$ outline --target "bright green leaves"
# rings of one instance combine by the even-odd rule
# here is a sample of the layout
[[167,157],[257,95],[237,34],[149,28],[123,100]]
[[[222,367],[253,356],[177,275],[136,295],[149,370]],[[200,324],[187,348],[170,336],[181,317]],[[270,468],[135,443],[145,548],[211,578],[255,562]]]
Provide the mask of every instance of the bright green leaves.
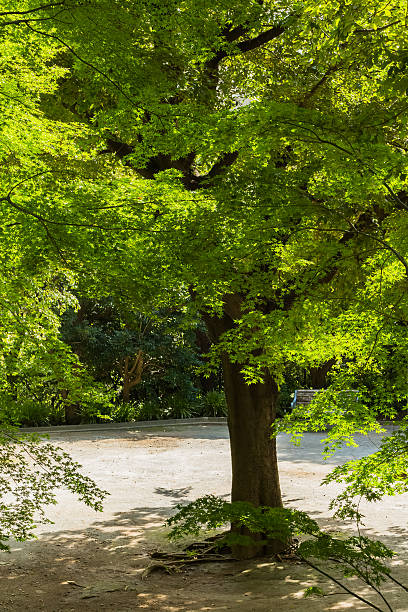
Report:
[[[363,376],[386,371],[387,346],[396,341],[401,354],[406,344],[404,325],[408,315],[405,300],[406,223],[402,193],[406,186],[406,128],[400,97],[386,79],[401,79],[405,60],[398,50],[407,36],[401,25],[405,13],[399,3],[301,3],[218,2],[210,8],[199,2],[128,2],[99,0],[63,8],[63,19],[55,19],[55,6],[40,11],[34,30],[25,23],[6,26],[3,39],[8,67],[16,48],[19,54],[16,74],[7,81],[26,94],[31,124],[10,122],[2,152],[6,164],[2,176],[4,202],[4,223],[17,224],[12,231],[26,259],[36,259],[39,268],[50,260],[75,271],[88,295],[114,295],[141,312],[168,306],[220,315],[227,310],[228,296],[235,295],[240,306],[233,312],[231,329],[214,349],[214,361],[224,350],[241,365],[249,383],[260,379],[267,368],[281,384],[288,367],[308,368],[332,360],[344,365],[343,388],[367,387]],[[401,385],[399,399],[407,390],[400,377],[394,387]],[[398,341],[391,339],[398,324]]]
[[[169,534],[170,539],[176,540],[189,535],[198,535],[201,529],[217,529],[229,522],[245,527],[253,534],[263,533],[267,539],[277,538],[287,543],[291,536],[303,533],[314,535],[319,534],[319,528],[316,522],[302,512],[280,508],[256,507],[247,502],[227,502],[213,495],[209,495],[198,499],[187,505],[177,505],[178,512],[166,522],[172,528]],[[230,534],[226,534],[227,541]]]
[[[267,544],[268,540],[279,539],[285,544],[295,536],[301,536],[301,541],[293,553],[300,559],[342,587],[338,574],[339,570],[345,578],[357,577],[378,593],[377,588],[390,577],[390,570],[387,564],[395,554],[382,543],[362,536],[336,537],[320,529],[317,523],[305,513],[296,510],[266,507],[255,508],[252,504],[244,502],[226,502],[219,498],[210,495],[200,498],[185,506],[177,506],[178,512],[166,522],[171,528],[169,535],[170,539],[179,539],[187,535],[197,536],[202,529],[216,529],[230,523],[234,525],[234,530],[227,533],[215,543],[221,547],[225,544],[231,546],[249,546],[254,544],[254,539],[258,544]],[[306,590],[306,595],[317,594],[317,587]],[[346,587],[347,592],[361,600],[360,595]],[[250,535],[243,535],[243,529]],[[366,604],[371,602],[362,599]],[[261,534],[262,540],[258,541]]]
[[1,467],[0,488],[0,550],[8,550],[7,541],[12,538],[19,541],[35,537],[34,530],[37,524],[49,522],[45,517],[44,511],[47,506],[55,503],[55,488],[64,487],[77,495],[85,504],[98,511],[102,509],[102,502],[108,493],[100,488],[91,479],[80,472],[80,465],[75,462],[64,452],[53,444],[45,442],[35,435],[22,435],[12,429],[1,428],[0,433],[0,463]]
[[11,262],[5,262],[3,270],[9,272],[0,279],[0,312],[2,324],[0,328],[0,422],[19,423],[24,412],[26,403],[48,404],[63,393],[69,396],[69,402],[81,401],[83,405],[92,409],[96,406],[106,404],[109,400],[109,395],[103,387],[95,383],[79,360],[61,340],[59,335],[62,313],[69,308],[76,307],[77,301],[71,292],[73,283],[72,277],[67,271],[64,275],[60,270],[49,268],[48,273],[42,268],[41,275],[35,275],[31,270],[27,278],[27,270],[21,269],[21,264],[17,257]]
[[335,509],[335,515],[340,518],[362,521],[363,515],[360,508],[361,500],[372,502],[378,501],[384,496],[404,493],[408,492],[408,438],[407,425],[404,421],[398,430],[383,438],[378,451],[361,459],[347,462],[343,465],[337,467],[324,479],[323,483],[338,482],[346,485],[344,489],[331,503],[331,509]]

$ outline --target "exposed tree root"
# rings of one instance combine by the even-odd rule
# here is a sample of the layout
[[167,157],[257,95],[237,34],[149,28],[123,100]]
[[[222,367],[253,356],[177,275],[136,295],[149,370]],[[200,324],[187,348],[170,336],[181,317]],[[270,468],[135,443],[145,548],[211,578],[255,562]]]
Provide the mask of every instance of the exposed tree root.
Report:
[[[151,553],[150,557],[155,560],[147,567],[143,573],[143,577],[147,577],[152,573],[158,571],[162,571],[170,574],[182,571],[185,567],[203,563],[233,562],[240,560],[232,556],[231,552],[231,548],[222,542],[225,534],[219,534],[202,541],[190,544],[180,552],[174,552],[170,553],[158,551]],[[278,554],[270,556],[278,561],[287,560],[298,560],[296,552],[298,541],[294,540],[286,550]]]

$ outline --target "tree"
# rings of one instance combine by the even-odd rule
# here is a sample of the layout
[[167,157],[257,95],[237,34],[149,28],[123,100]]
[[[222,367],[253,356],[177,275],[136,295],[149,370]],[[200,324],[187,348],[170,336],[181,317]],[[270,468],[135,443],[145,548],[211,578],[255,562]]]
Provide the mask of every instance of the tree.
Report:
[[[32,164],[40,166],[36,178],[20,167],[3,180],[6,213],[23,225],[34,218],[38,235],[46,235],[50,249],[96,291],[128,296],[145,309],[177,304],[201,314],[213,342],[212,360],[222,362],[229,414],[233,477],[232,500],[276,507],[282,506],[275,443],[270,434],[285,368],[292,363],[308,369],[330,361],[349,365],[338,372],[339,389],[360,368],[377,367],[384,355],[383,348],[396,321],[406,321],[406,147],[405,56],[400,44],[405,38],[405,9],[396,3],[366,1],[357,5],[306,1],[302,3],[218,0],[210,9],[205,2],[92,1],[75,4],[62,2],[40,7],[31,2],[7,5],[1,27],[12,40],[47,49],[55,74],[50,93],[41,92],[35,102],[54,138],[60,127],[65,145],[56,152],[36,156]],[[353,413],[354,428],[374,427],[374,411]],[[404,324],[399,326],[400,350],[406,345]]]
[[83,362],[96,380],[104,382],[113,387],[126,404],[132,399],[153,399],[160,400],[176,392],[191,396],[194,391],[198,394],[195,371],[201,363],[194,342],[194,330],[196,324],[184,321],[185,317],[179,312],[160,311],[153,312],[147,317],[128,308],[121,312],[111,297],[100,300],[81,298],[79,311],[72,309],[64,314],[61,330],[62,337]]

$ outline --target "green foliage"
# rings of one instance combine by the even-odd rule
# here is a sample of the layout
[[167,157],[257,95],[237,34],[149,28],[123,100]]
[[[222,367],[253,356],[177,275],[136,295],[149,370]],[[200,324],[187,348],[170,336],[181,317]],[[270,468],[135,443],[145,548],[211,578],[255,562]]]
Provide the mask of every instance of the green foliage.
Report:
[[194,402],[187,396],[182,392],[176,392],[166,397],[164,401],[166,407],[165,410],[170,418],[187,418],[195,416],[194,406]]
[[199,402],[197,415],[207,417],[227,417],[227,405],[225,395],[223,391],[208,391]]
[[331,503],[331,509],[335,509],[335,515],[340,518],[357,520],[362,523],[363,516],[358,508],[362,499],[372,502],[379,501],[383,496],[400,494],[408,491],[408,426],[406,420],[401,424],[399,429],[390,435],[383,437],[380,443],[379,450],[372,454],[357,460],[349,461],[342,465],[335,468],[329,475],[324,478],[323,483],[337,482],[346,484],[344,489]]
[[[76,307],[77,302],[72,292],[74,281],[70,273],[50,267],[41,273],[29,276],[23,266],[13,267],[14,274],[7,274],[10,270],[5,269],[6,274],[0,279],[0,313],[3,321],[0,330],[0,421],[14,424],[37,425],[58,421],[65,402],[80,402],[87,411],[95,411],[95,405],[107,405],[110,401],[110,395],[103,386],[96,383],[69,348],[61,339],[59,333],[61,322],[60,317],[67,309]],[[63,393],[70,399],[63,400]]]
[[[382,543],[360,535],[339,538],[321,530],[316,522],[305,513],[298,510],[266,507],[256,507],[246,502],[227,502],[220,498],[210,495],[198,499],[187,505],[178,505],[176,514],[166,522],[171,528],[168,536],[175,541],[188,535],[198,536],[202,529],[217,529],[230,523],[236,527],[244,527],[252,534],[261,534],[265,542],[271,539],[279,539],[285,544],[295,536],[303,538],[295,551],[298,557],[342,586],[335,574],[340,570],[344,577],[356,576],[378,593],[378,587],[390,577],[390,570],[387,563],[395,554]],[[250,535],[242,535],[236,532],[229,532],[218,541],[220,546],[226,544],[247,546],[253,544],[254,540]],[[305,595],[319,594],[318,588],[306,589]],[[321,565],[316,566],[315,561],[320,561]],[[359,598],[360,596],[348,590],[352,594]]]
[[49,522],[45,517],[45,510],[48,505],[56,503],[55,490],[61,487],[66,488],[77,495],[79,499],[96,511],[102,510],[102,502],[108,493],[101,489],[88,477],[82,474],[80,470],[81,466],[72,460],[69,455],[54,445],[34,435],[22,435],[14,429],[2,427],[0,431],[0,465],[1,469],[0,488],[0,549],[8,550],[7,541],[11,538],[20,541],[35,537],[34,531],[37,524]]
[[106,417],[116,422],[128,422],[137,420],[140,412],[140,404],[132,401],[125,403],[117,403],[107,412]]
[[193,402],[198,393],[196,386],[196,370],[200,362],[197,349],[194,343],[194,329],[181,312],[152,312],[150,316],[135,312],[121,311],[112,298],[98,300],[89,298],[80,300],[81,305],[79,310],[65,313],[61,331],[62,337],[97,380],[108,384],[119,397],[123,383],[123,365],[126,357],[132,361],[140,349],[143,356],[143,368],[140,382],[131,389],[131,397],[133,401],[155,400],[176,413],[183,394],[185,402]]
[[103,418],[110,419],[117,422],[169,419],[200,417],[225,417],[227,414],[227,410],[224,392],[211,391],[200,397],[197,392],[193,395],[187,394],[183,391],[165,395],[161,399],[152,397],[141,400],[134,400],[128,403],[118,402],[112,405],[110,409],[104,409],[104,413],[97,416]]
[[[177,506],[178,512],[168,520],[167,524],[172,527],[168,537],[172,539],[179,539],[187,535],[198,535],[201,529],[217,529],[229,522],[246,527],[252,533],[262,533],[270,539],[277,538],[286,543],[292,535],[302,533],[318,534],[319,530],[317,523],[311,519],[304,513],[298,511],[281,508],[255,507],[247,502],[226,502],[221,498],[209,495],[198,499],[190,504]],[[229,538],[230,533],[224,537]]]
[[324,441],[324,450],[326,454],[333,453],[337,447],[345,443],[352,446],[357,445],[354,439],[355,434],[366,433],[371,430],[379,432],[384,431],[375,418],[375,412],[371,411],[359,398],[355,391],[346,391],[330,388],[318,392],[308,406],[298,405],[289,413],[284,415],[282,419],[276,423],[274,429],[275,433],[282,432],[291,433],[293,442],[297,444],[305,431],[324,431],[329,430]]
[[324,596],[325,594],[323,590],[319,587],[315,586],[311,586],[306,589],[304,595],[305,598],[316,595],[319,596]]
[[[98,0],[73,5],[36,7],[29,1],[7,4],[7,11],[38,10],[16,22],[7,14],[2,15],[5,57],[19,53],[19,69],[10,74],[10,88],[24,91],[35,127],[23,131],[6,115],[12,149],[3,146],[8,168],[2,175],[4,214],[9,228],[7,240],[19,245],[24,261],[57,261],[79,277],[87,295],[113,296],[129,310],[150,313],[169,305],[213,315],[225,311],[228,295],[240,297],[231,328],[224,333],[212,350],[213,368],[224,352],[240,365],[248,383],[261,379],[266,368],[282,386],[288,367],[308,369],[330,359],[353,362],[356,370],[383,368],[392,334],[399,324],[397,356],[404,354],[406,309],[405,275],[406,213],[401,195],[406,187],[406,110],[401,99],[405,13],[398,2],[385,3],[375,10],[371,1],[343,8],[309,1],[295,8],[289,3],[228,2],[218,0],[212,11],[202,10],[202,3],[186,3],[179,12],[171,1],[160,7],[147,3]],[[14,118],[22,117],[21,99],[12,100]],[[265,44],[246,46],[273,29]],[[402,396],[407,382],[398,377]],[[91,341],[98,347],[95,329]]]
[[51,420],[54,415],[50,414],[50,407],[31,398],[22,399],[20,396],[18,400],[4,394],[1,399],[2,404],[0,411],[3,423],[18,424],[27,427],[33,427],[51,424]]
[[[68,402],[88,403],[91,413],[106,394],[59,335],[61,313],[77,306],[75,294],[111,299],[131,316],[178,311],[191,321],[201,314],[216,330],[208,364],[211,371],[227,359],[238,364],[247,383],[263,381],[267,371],[283,389],[287,371],[309,370],[331,360],[335,364],[331,385],[307,410],[287,415],[277,429],[297,434],[328,428],[326,451],[355,442],[354,434],[380,430],[377,417],[396,415],[395,404],[407,404],[408,314],[408,195],[406,74],[407,56],[406,5],[396,0],[365,0],[355,3],[236,0],[194,1],[95,0],[88,2],[37,5],[33,0],[2,1],[0,53],[2,58],[0,164],[0,263],[5,274],[0,281],[0,389],[8,402],[29,407],[35,395],[69,390]],[[93,372],[111,369],[99,347],[137,346],[121,326],[101,343],[97,326],[85,325],[78,332],[89,337],[88,354],[102,359]],[[172,369],[171,380],[163,382],[172,397],[166,409],[184,415],[190,408],[179,396],[189,391],[178,383],[186,375],[182,367]],[[368,494],[369,482],[364,468],[379,468],[381,461],[348,466],[356,477],[349,492]],[[390,463],[397,471],[374,483],[374,496],[400,482],[402,464],[394,457]],[[340,395],[342,390],[357,388],[358,400]],[[140,400],[153,415],[150,390]],[[262,517],[250,515],[248,522],[259,526]],[[272,528],[277,515],[265,514]]]

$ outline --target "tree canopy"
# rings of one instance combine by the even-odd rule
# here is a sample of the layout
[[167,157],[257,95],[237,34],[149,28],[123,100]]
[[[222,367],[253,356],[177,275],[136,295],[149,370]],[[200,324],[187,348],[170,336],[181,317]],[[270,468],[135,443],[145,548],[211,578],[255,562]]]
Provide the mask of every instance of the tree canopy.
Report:
[[[5,270],[0,307],[7,323],[2,365],[4,390],[9,387],[12,368],[30,353],[33,333],[28,331],[20,347],[22,319],[42,337],[35,358],[55,369],[56,341],[68,364],[74,357],[56,337],[55,303],[62,309],[69,305],[74,284],[83,296],[113,296],[129,309],[148,314],[163,307],[204,319],[213,342],[210,365],[223,364],[233,457],[233,500],[280,506],[274,442],[269,440],[269,428],[275,418],[278,391],[291,365],[308,369],[332,361],[332,388],[309,415],[334,424],[327,443],[351,442],[355,432],[378,427],[377,417],[394,416],[396,402],[406,402],[408,230],[406,5],[397,1],[330,2],[302,1],[203,1],[91,0],[43,4],[26,0],[2,2],[0,17],[2,80],[0,92],[2,123],[0,180],[2,209],[0,254]],[[359,404],[340,410],[337,390],[359,388]],[[10,295],[24,296],[23,317],[9,306]],[[75,367],[71,385],[79,380]],[[293,430],[290,419],[281,426]]]
[[266,365],[280,379],[284,362],[294,360],[309,365],[360,347],[361,337],[368,346],[384,317],[377,313],[379,284],[385,306],[397,320],[404,307],[396,293],[405,280],[405,122],[404,61],[400,38],[404,36],[404,11],[396,4],[345,5],[312,3],[219,3],[210,11],[200,4],[93,2],[39,6],[7,3],[2,25],[5,63],[12,75],[3,94],[4,116],[3,213],[7,220],[7,237],[18,245],[19,259],[34,267],[56,265],[83,276],[100,290],[121,293],[140,305],[185,303],[215,313],[229,307],[235,323],[220,343],[244,366],[248,380],[255,380]]

